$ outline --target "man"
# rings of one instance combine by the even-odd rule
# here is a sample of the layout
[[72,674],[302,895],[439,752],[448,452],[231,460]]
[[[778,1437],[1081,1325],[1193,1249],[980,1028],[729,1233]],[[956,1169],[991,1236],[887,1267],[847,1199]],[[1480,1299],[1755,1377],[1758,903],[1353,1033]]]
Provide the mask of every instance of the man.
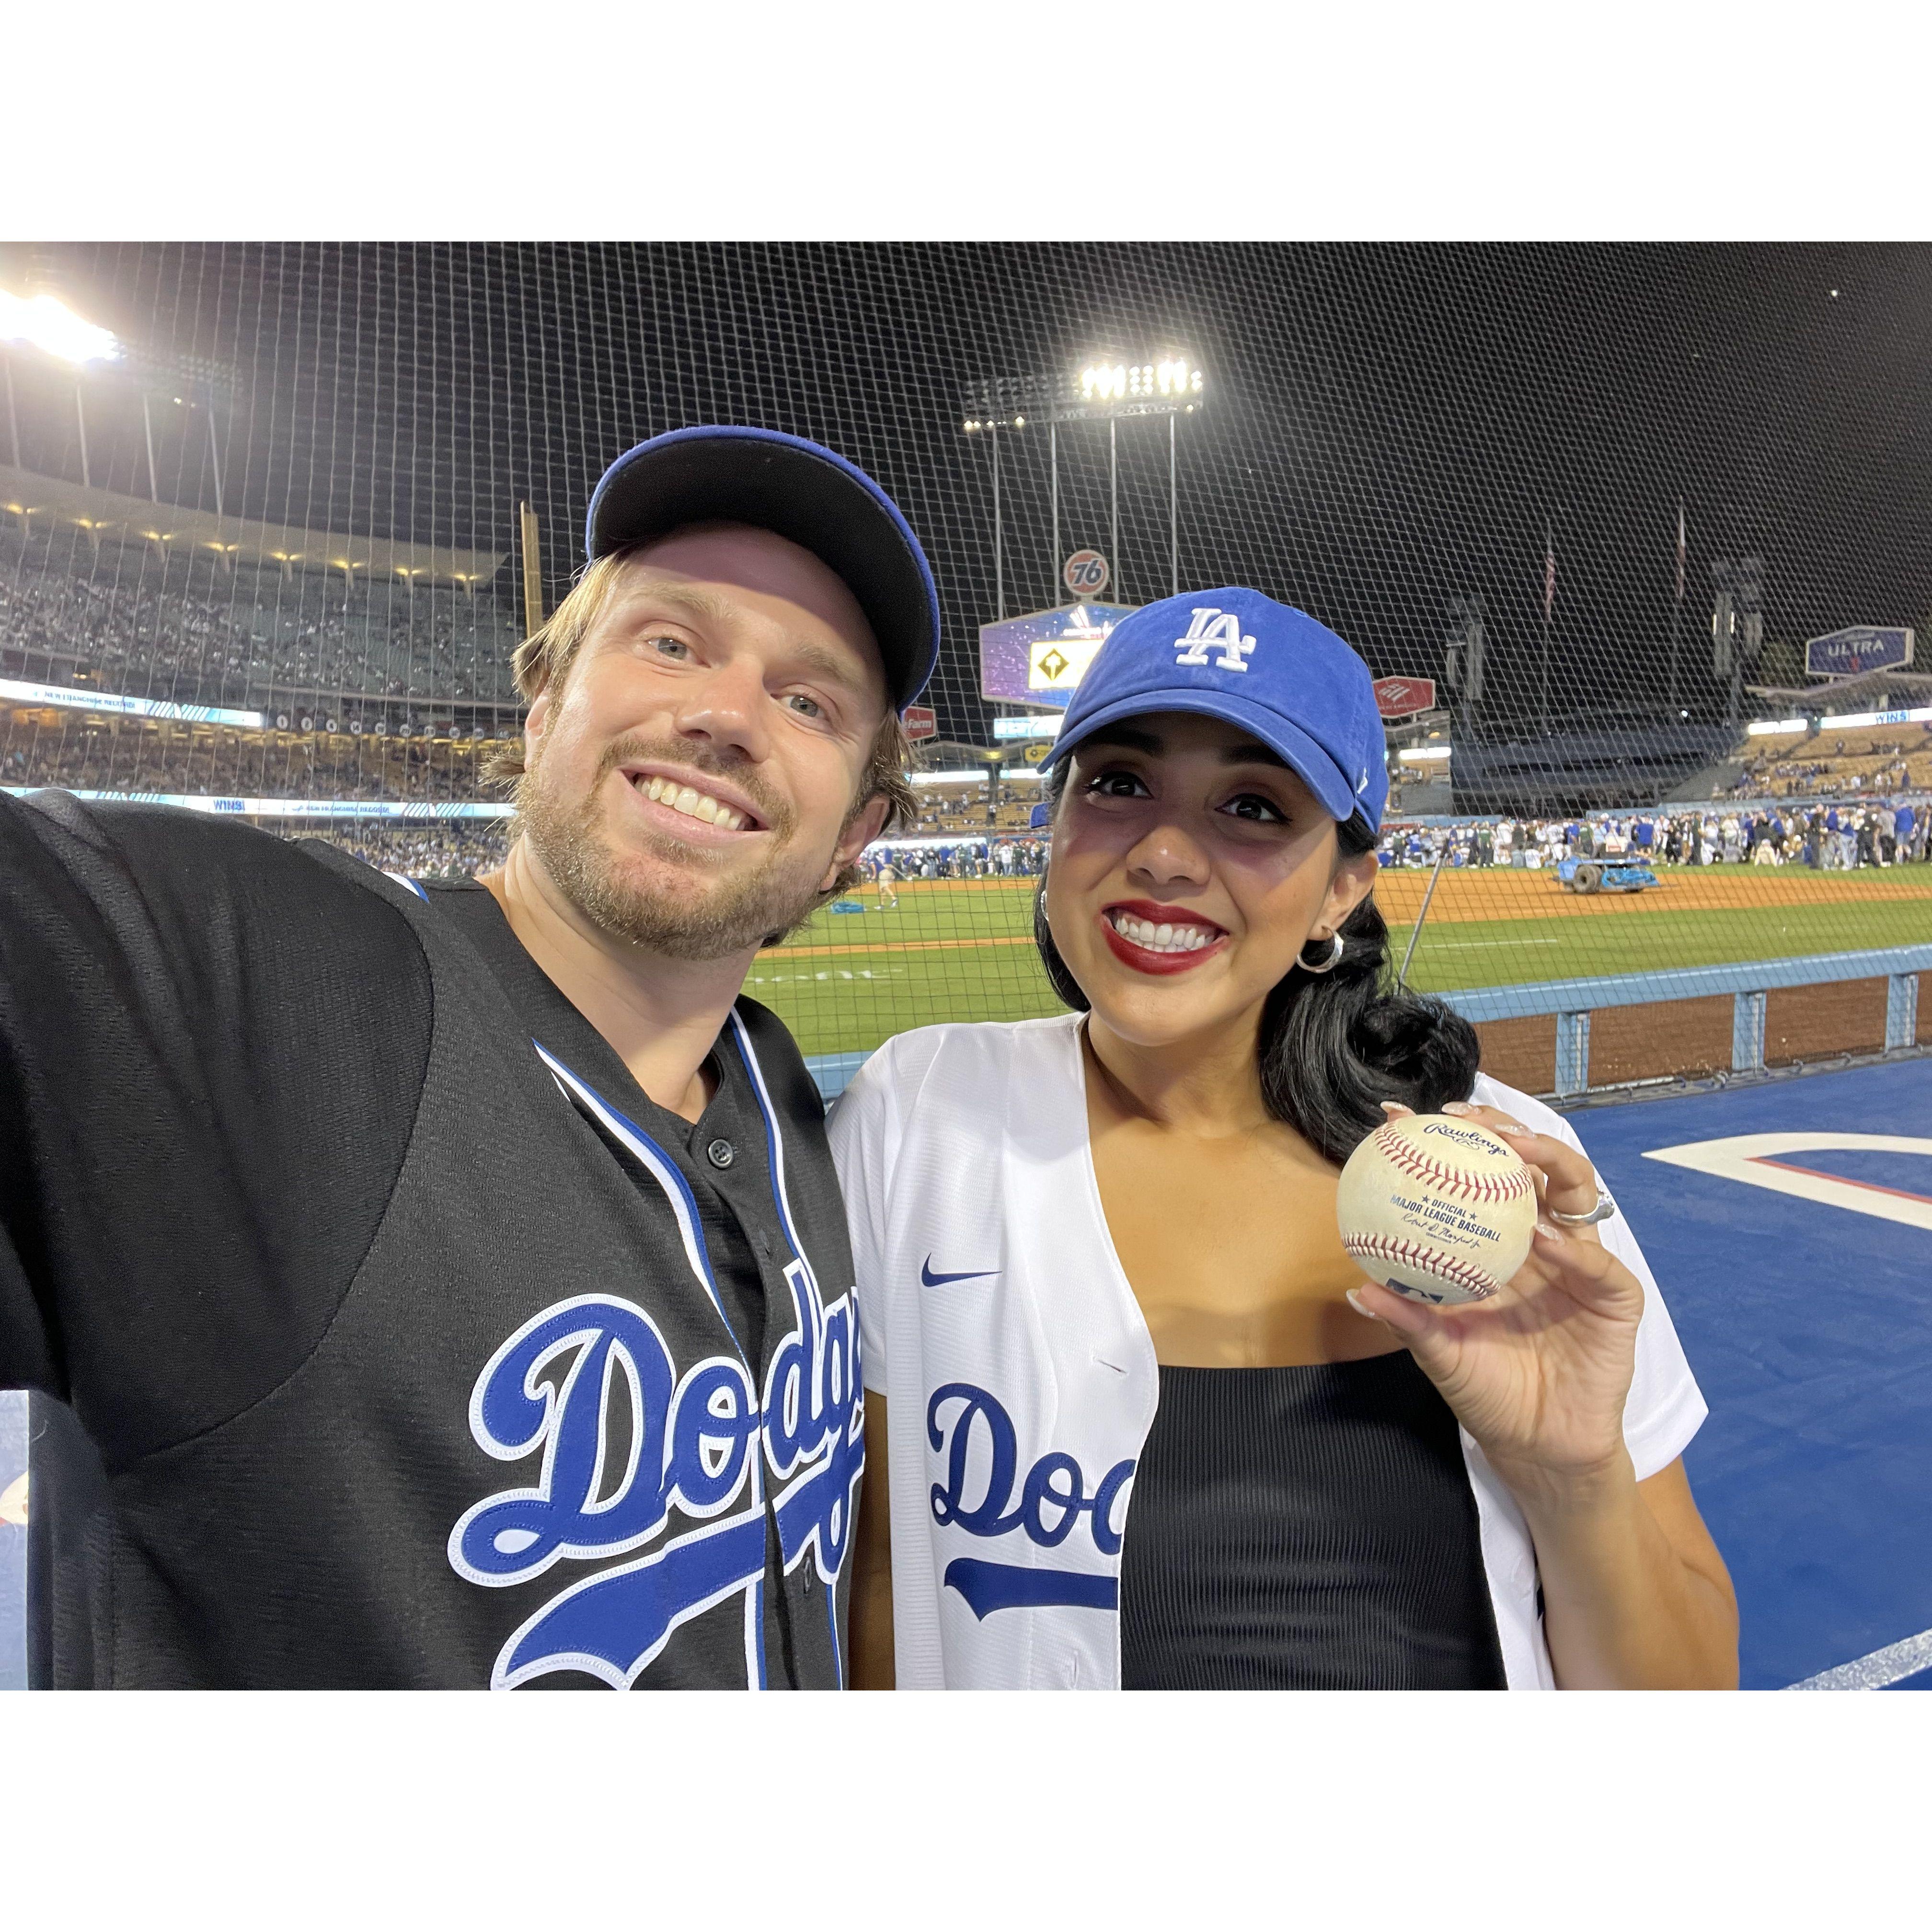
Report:
[[738,992],[756,950],[847,884],[860,850],[909,800],[897,712],[927,682],[938,640],[932,573],[905,520],[872,479],[817,445],[754,430],[711,428],[658,437],[613,464],[590,502],[584,579],[515,661],[529,711],[517,776],[519,831],[502,871],[478,885],[391,879],[329,850],[161,808],[0,800],[0,1384],[40,1390],[33,1520],[34,1679],[71,1684],[832,1686],[843,1682],[848,1544],[864,1451],[850,1257],[817,1094],[783,1026]]

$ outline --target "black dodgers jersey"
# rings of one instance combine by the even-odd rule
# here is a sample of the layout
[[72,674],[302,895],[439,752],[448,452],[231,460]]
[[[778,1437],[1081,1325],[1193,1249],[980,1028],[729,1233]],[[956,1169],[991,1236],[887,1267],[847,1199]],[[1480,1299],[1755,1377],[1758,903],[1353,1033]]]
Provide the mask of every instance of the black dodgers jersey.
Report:
[[829,1687],[842,1681],[848,1548],[862,1461],[862,1398],[847,1234],[815,1089],[784,1028],[761,1006],[740,1001],[714,1049],[716,1096],[696,1126],[652,1106],[613,1051],[524,952],[486,890],[394,880],[328,849],[158,807],[90,806],[51,792],[0,802],[0,1384],[36,1390],[30,1621],[34,1682],[58,1685]]

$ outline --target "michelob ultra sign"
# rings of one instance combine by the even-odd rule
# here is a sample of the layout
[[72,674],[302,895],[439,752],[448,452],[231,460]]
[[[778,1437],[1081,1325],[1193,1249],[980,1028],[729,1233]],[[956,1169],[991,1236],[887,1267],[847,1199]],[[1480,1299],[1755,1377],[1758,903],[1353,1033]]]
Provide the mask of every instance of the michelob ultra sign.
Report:
[[1915,639],[1912,628],[1858,626],[1844,628],[1806,642],[1804,671],[1814,677],[1845,677],[1875,670],[1904,669],[1912,663]]

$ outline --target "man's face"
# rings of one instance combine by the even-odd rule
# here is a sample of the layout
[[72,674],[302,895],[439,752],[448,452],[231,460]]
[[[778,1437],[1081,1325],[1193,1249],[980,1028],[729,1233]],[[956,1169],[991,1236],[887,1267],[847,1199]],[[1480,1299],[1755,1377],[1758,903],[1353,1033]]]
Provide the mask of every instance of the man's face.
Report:
[[621,577],[557,690],[545,689],[532,706],[526,726],[526,774],[518,790],[524,837],[550,877],[579,911],[605,932],[669,957],[704,961],[747,950],[798,921],[880,826],[886,802],[852,812],[888,702],[880,654],[865,617],[845,584],[815,556],[772,532],[721,525],[676,533],[626,560]]

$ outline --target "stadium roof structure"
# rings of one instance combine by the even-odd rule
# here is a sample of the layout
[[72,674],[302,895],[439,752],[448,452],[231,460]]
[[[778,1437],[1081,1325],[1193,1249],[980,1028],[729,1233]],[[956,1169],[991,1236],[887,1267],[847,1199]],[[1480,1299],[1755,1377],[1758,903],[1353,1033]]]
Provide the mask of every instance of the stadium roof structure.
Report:
[[1893,695],[1922,703],[1932,701],[1932,674],[1894,668],[1882,668],[1853,676],[1796,687],[1748,687],[1753,696],[1784,706],[1792,711],[1814,714],[1826,710],[1904,708],[1885,702]]
[[455,585],[470,592],[496,577],[506,554],[478,552],[340,533],[302,530],[148,501],[0,465],[0,512],[19,518],[29,530],[34,518],[46,518],[81,530],[94,542],[138,542],[218,556],[226,561],[277,568],[286,575],[296,570],[338,571],[366,582],[380,578]]

